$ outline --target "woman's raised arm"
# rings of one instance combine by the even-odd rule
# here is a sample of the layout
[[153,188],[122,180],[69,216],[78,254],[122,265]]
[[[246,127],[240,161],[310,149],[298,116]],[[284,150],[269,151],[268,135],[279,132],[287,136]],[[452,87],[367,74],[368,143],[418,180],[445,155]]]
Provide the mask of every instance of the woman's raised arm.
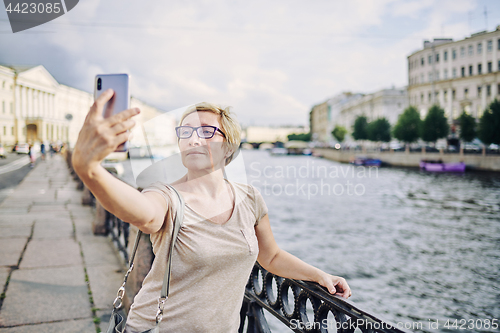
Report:
[[80,133],[72,155],[72,162],[74,170],[104,208],[122,220],[136,226],[145,233],[154,233],[161,228],[167,208],[167,204],[160,194],[149,192],[142,194],[131,186],[117,179],[101,166],[102,160],[116,149],[119,145],[128,140],[130,133],[126,131],[133,128],[136,123],[131,118],[140,112],[138,108],[134,108],[123,111],[108,118],[103,118],[102,113],[105,104],[115,93],[110,89],[101,94],[91,107]]

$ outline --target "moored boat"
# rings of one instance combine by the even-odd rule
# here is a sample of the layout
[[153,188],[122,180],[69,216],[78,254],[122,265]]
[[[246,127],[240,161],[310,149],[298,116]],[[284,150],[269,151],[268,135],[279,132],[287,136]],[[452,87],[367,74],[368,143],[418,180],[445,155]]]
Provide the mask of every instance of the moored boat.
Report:
[[366,157],[356,157],[349,162],[357,166],[371,166],[380,167],[382,163],[383,162],[379,159],[370,158]]
[[453,162],[445,163],[440,160],[421,160],[419,164],[420,168],[426,171],[433,172],[465,172],[466,166],[464,162]]

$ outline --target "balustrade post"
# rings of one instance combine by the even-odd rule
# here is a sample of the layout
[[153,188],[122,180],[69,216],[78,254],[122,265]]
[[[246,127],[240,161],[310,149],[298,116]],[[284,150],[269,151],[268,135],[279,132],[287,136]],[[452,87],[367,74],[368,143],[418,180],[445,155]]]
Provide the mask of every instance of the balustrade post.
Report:
[[103,207],[98,200],[96,200],[95,209],[95,216],[92,222],[92,230],[94,235],[107,235],[108,232],[106,222],[109,213]]

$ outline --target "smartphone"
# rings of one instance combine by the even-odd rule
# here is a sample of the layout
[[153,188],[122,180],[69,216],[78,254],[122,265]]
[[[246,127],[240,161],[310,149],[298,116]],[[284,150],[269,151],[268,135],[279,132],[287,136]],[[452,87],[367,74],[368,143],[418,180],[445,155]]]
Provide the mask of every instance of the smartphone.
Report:
[[[110,88],[113,89],[114,93],[113,97],[105,104],[103,111],[103,117],[106,118],[125,110],[129,108],[130,95],[129,90],[129,74],[100,74],[95,76],[94,100],[98,98],[103,92]],[[126,152],[128,149],[128,140],[117,148],[116,152]]]

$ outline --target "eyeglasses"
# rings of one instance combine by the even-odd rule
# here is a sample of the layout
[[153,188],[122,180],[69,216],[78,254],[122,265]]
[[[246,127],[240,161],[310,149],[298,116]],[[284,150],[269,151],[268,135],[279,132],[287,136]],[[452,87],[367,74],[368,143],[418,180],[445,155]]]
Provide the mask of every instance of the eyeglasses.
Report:
[[216,131],[220,132],[224,138],[226,137],[224,133],[218,128],[214,126],[211,126],[206,125],[197,127],[185,126],[179,126],[175,128],[177,137],[180,139],[187,139],[191,137],[195,130],[199,138],[205,139],[209,139],[213,137],[214,136]]

